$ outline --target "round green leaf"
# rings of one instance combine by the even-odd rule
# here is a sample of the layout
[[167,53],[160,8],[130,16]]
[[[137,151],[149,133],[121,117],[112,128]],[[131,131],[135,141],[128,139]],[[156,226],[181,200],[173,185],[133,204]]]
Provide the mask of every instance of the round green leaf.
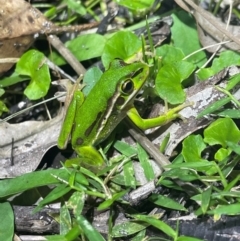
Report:
[[28,76],[32,79],[31,80],[29,84],[25,90],[24,93],[29,99],[34,100],[44,97],[46,95],[49,88],[51,79],[50,78],[49,68],[45,62],[45,57],[42,53],[35,50],[31,50],[22,55],[16,66],[16,72],[20,75],[24,75]]
[[164,64],[168,64],[173,63],[177,61],[181,61],[185,56],[181,49],[175,47],[170,45],[164,44],[166,45],[161,46],[157,48],[156,49],[156,56],[162,57],[161,58],[161,62]]
[[[104,37],[102,35],[96,34],[85,34],[87,35],[82,35],[70,41],[67,41],[65,45],[74,55],[79,61],[82,61],[98,57],[102,55],[102,52],[106,41]],[[64,58],[59,54],[55,52],[51,55],[51,58],[55,64],[60,65],[66,64],[66,62]]]
[[116,33],[109,39],[108,39],[105,45],[102,56],[102,62],[106,69],[109,65],[115,58],[119,58],[126,61],[141,50],[141,46],[142,46],[141,42],[137,36],[131,32],[127,31],[120,31]]
[[227,143],[226,142],[228,141],[236,143],[240,140],[240,132],[238,128],[231,118],[220,118],[212,123],[211,125],[204,130],[204,141],[210,145],[214,145],[219,144],[223,147],[227,147]]
[[166,64],[168,65],[164,65],[162,68],[161,67],[158,73],[155,81],[156,85],[156,90],[161,98],[168,101],[169,103],[174,104],[178,104],[184,102],[185,98],[185,94],[182,88],[181,83],[181,79],[177,69],[176,69],[174,65]]

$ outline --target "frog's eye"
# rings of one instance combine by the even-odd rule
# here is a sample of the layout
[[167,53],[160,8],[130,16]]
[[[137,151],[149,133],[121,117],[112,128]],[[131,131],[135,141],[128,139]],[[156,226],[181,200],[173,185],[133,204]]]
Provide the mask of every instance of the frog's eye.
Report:
[[125,80],[121,87],[121,91],[125,94],[131,94],[133,92],[134,88],[134,84],[132,80],[130,79],[126,79],[128,80]]

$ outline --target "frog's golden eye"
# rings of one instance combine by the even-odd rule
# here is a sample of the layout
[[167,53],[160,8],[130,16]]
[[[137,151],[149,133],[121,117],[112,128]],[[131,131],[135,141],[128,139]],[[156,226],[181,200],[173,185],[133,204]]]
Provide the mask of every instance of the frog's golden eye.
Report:
[[132,93],[134,89],[134,84],[132,80],[133,79],[128,79],[126,80],[125,80],[121,87],[121,91],[125,94],[127,95]]

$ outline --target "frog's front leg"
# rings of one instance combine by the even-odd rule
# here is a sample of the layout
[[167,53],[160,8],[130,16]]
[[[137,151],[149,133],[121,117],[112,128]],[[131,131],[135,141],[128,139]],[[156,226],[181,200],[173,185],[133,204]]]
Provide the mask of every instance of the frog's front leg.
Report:
[[169,110],[165,113],[157,117],[152,118],[148,119],[144,119],[140,116],[138,112],[134,107],[130,109],[127,113],[127,115],[136,126],[143,130],[145,130],[159,126],[165,125],[166,124],[175,119],[179,117],[181,118],[181,116],[178,112],[188,106],[192,105],[192,103],[185,103]]

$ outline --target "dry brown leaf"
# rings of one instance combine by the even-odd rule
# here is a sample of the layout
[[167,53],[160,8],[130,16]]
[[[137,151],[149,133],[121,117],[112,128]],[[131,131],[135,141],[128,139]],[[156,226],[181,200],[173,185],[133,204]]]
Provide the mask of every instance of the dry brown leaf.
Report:
[[[20,56],[25,51],[30,47],[34,40],[34,33],[38,33],[43,30],[51,27],[52,23],[45,18],[40,11],[32,7],[29,3],[22,0],[10,0],[6,1],[4,0],[0,0],[1,7],[0,14],[0,29],[1,33],[0,40],[0,58],[15,58]],[[0,64],[0,74],[10,69],[13,64],[11,63]]]
[[[16,58],[21,56],[31,45],[39,34],[53,34],[65,32],[75,31],[80,31],[94,27],[99,24],[96,22],[89,24],[80,25],[76,26],[69,26],[59,27],[54,25],[51,21],[47,20],[43,14],[37,9],[33,7],[27,2],[23,0],[0,0],[1,9],[0,10],[0,30],[1,34],[0,39],[0,59],[7,58]],[[12,67],[13,63],[0,63],[0,75]]]

